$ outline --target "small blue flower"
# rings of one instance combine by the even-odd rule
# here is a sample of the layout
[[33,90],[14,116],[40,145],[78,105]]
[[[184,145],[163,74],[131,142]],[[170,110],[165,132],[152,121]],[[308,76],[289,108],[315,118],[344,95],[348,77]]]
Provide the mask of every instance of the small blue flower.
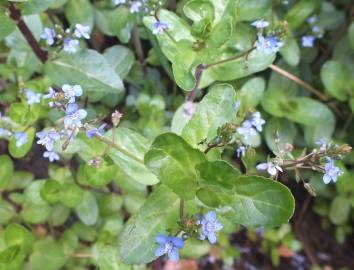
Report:
[[165,30],[167,30],[169,28],[168,24],[158,21],[156,21],[153,25],[153,31],[152,29],[153,34],[163,34]]
[[321,27],[317,26],[313,26],[312,29],[312,31],[316,37],[316,38],[321,39],[323,37],[324,31]]
[[69,100],[68,101],[68,103],[74,103],[75,101],[75,97],[78,97],[82,95],[83,91],[81,86],[79,85],[74,85],[64,84],[62,87],[62,91],[63,89],[65,99]]
[[28,105],[32,105],[38,103],[40,103],[40,100],[42,95],[40,93],[36,93],[30,90],[26,90],[25,94],[26,96],[27,103]]
[[304,36],[301,38],[302,46],[305,47],[309,48],[313,47],[315,39],[315,37],[311,35],[306,35],[308,36]]
[[246,147],[245,146],[241,146],[237,148],[236,152],[237,158],[241,158],[239,157],[243,156],[241,157],[245,156],[246,151]]
[[64,119],[64,125],[67,127],[76,126],[74,127],[79,127],[82,125],[81,120],[85,118],[87,116],[87,112],[85,110],[81,109],[79,109],[79,106],[75,103],[69,103],[65,111],[66,115]]
[[78,49],[79,43],[79,41],[75,39],[67,38],[65,38],[64,41],[64,48],[63,48],[65,52],[72,54],[72,53],[76,53]]
[[0,128],[0,137],[5,137],[13,135],[12,134],[12,132],[6,129],[2,128]]
[[113,0],[114,5],[119,5],[127,3],[126,2],[126,0]]
[[60,157],[56,152],[52,151],[46,151],[43,153],[43,157],[48,158],[50,162],[52,162],[60,160]]
[[37,144],[41,144],[41,145],[45,146],[48,151],[52,151],[53,149],[54,143],[60,139],[60,134],[54,130],[50,131],[41,131],[36,133],[36,135],[39,139],[37,142]]
[[54,99],[56,95],[56,91],[51,87],[48,89],[48,93],[42,97],[45,99],[51,98]]
[[41,34],[40,38],[46,40],[46,43],[50,46],[54,44],[55,35],[55,31],[53,29],[45,27],[44,30],[45,31]]
[[131,2],[130,11],[132,13],[137,13],[139,12],[142,5],[142,3],[138,1],[133,1]]
[[268,54],[275,53],[279,51],[279,50],[283,45],[283,44],[276,36],[272,34],[265,37],[261,34],[258,34],[258,38],[256,44],[256,48],[258,51],[262,51]]
[[306,21],[308,22],[306,23],[313,24],[317,21],[317,17],[316,16],[313,16],[309,17]]
[[160,246],[156,249],[155,254],[155,256],[159,257],[165,254],[167,254],[170,260],[175,261],[175,262],[179,261],[179,254],[178,250],[184,247],[184,242],[181,238],[177,237],[172,237],[165,235],[161,234],[156,237],[156,241]]
[[76,24],[75,27],[74,36],[77,38],[82,38],[89,39],[90,37],[90,28],[89,26],[85,26],[80,24]]
[[251,22],[251,26],[253,26],[257,28],[257,29],[261,29],[265,28],[269,26],[269,23],[266,21],[262,19],[261,20],[257,20],[252,23]]
[[344,173],[340,169],[334,165],[334,161],[332,159],[328,158],[327,162],[325,165],[325,173],[323,177],[323,181],[325,184],[329,184],[331,181],[335,182],[337,181],[337,177]]
[[256,111],[258,112],[253,113],[253,114],[250,120],[252,125],[256,128],[259,132],[262,131],[262,125],[266,124],[265,123],[265,120],[261,118],[261,116],[260,112]]
[[283,172],[282,168],[280,166],[276,165],[275,166],[272,162],[269,162],[265,163],[261,163],[256,166],[256,169],[259,170],[268,170],[266,171],[270,174],[268,175],[274,176],[279,172],[277,171]]
[[248,120],[246,120],[242,123],[241,127],[237,128],[237,133],[241,135],[244,139],[245,140],[246,140],[250,137],[256,136],[257,132],[253,127],[252,122]]
[[15,136],[16,143],[16,147],[20,147],[27,143],[28,141],[28,135],[27,137],[26,133],[22,132],[16,132],[14,136]]
[[104,132],[104,128],[108,125],[104,123],[105,124],[103,124],[98,128],[94,128],[87,130],[86,134],[88,138],[92,138],[97,135],[102,136],[103,136]]
[[219,232],[223,227],[223,225],[217,220],[217,216],[215,212],[213,211],[209,211],[206,215],[201,217],[197,218],[197,222],[198,226],[200,223],[201,227],[201,233],[200,238],[201,240],[205,240],[207,238],[211,244],[215,244],[217,242],[217,238],[216,234],[218,230]]

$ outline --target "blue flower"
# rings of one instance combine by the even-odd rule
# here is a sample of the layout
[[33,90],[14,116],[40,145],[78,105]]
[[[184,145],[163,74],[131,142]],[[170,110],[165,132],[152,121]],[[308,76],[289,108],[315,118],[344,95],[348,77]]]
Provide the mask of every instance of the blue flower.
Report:
[[27,104],[30,105],[38,103],[40,103],[40,100],[42,95],[40,93],[36,93],[30,90],[26,90],[25,94],[26,96]]
[[245,146],[241,146],[237,148],[236,152],[237,158],[241,158],[240,157],[245,155],[246,151],[246,147]]
[[317,21],[317,17],[316,16],[312,16],[310,17],[306,20],[309,24],[313,24]]
[[283,45],[283,44],[276,36],[272,34],[265,37],[261,34],[258,34],[258,38],[256,42],[256,48],[258,51],[262,51],[268,54],[275,53],[279,51],[279,50]]
[[201,227],[201,233],[200,238],[201,240],[205,240],[207,238],[211,244],[215,244],[217,240],[217,236],[216,235],[217,231],[220,231],[223,227],[223,226],[217,219],[216,213],[213,211],[209,211],[206,215],[201,217],[202,218],[197,219],[197,224],[199,225],[200,223]]
[[126,2],[126,0],[113,0],[113,3],[116,5],[125,4]]
[[170,260],[175,261],[175,262],[179,261],[179,254],[178,249],[179,249],[183,248],[184,244],[184,242],[181,238],[177,237],[172,237],[165,235],[161,234],[156,237],[156,242],[160,245],[155,251],[155,255],[158,257],[163,256],[161,255],[167,254]]
[[50,131],[41,131],[36,133],[36,135],[39,139],[37,142],[37,144],[41,144],[41,145],[45,146],[48,151],[52,151],[53,149],[54,143],[60,139],[60,134],[54,130]]
[[77,38],[82,38],[89,39],[90,37],[89,32],[90,34],[90,28],[89,26],[85,26],[80,24],[76,24],[75,27],[74,36]]
[[27,137],[26,133],[22,132],[16,132],[14,136],[15,136],[16,143],[16,147],[20,147],[27,143],[28,141],[28,135]]
[[43,157],[48,158],[50,162],[52,162],[60,160],[60,157],[56,152],[52,151],[46,151],[43,153]]
[[46,40],[46,43],[50,46],[54,44],[55,32],[53,29],[45,27],[44,30],[45,31],[41,34],[40,38]]
[[336,182],[339,175],[343,174],[343,173],[339,168],[334,165],[334,161],[332,159],[328,158],[327,162],[325,165],[325,173],[323,177],[323,181],[325,184],[329,184],[331,181]]
[[11,136],[12,135],[11,131],[8,130],[3,128],[0,128],[0,137],[4,137]]
[[261,163],[256,166],[256,169],[259,170],[268,170],[266,171],[270,174],[268,175],[274,176],[279,172],[277,171],[283,172],[282,168],[280,166],[276,165],[275,166],[272,162],[269,162],[265,163]]
[[254,112],[250,120],[252,125],[259,131],[262,131],[262,125],[265,124],[265,120],[261,118],[261,114],[258,112]]
[[74,103],[75,101],[75,97],[78,97],[82,95],[83,91],[81,86],[79,85],[74,85],[64,84],[62,87],[62,91],[63,89],[65,99],[67,99],[69,103]]
[[311,35],[306,35],[308,36],[304,36],[301,38],[302,46],[305,47],[309,48],[313,47],[315,39],[315,37]]
[[324,32],[324,30],[318,26],[314,26],[312,27],[312,31],[315,35],[317,39],[318,37],[320,40],[323,36]]
[[248,120],[246,120],[242,123],[241,127],[237,128],[237,133],[241,135],[244,139],[245,140],[246,140],[250,137],[256,136],[257,132],[253,127],[252,122]]
[[79,41],[75,39],[67,38],[65,38],[64,41],[64,51],[71,54],[72,53],[76,53],[78,49],[79,43]]
[[56,94],[56,92],[51,86],[48,90],[48,93],[42,97],[45,99],[52,98],[52,99],[55,98]]
[[75,103],[69,103],[65,111],[66,115],[64,119],[64,125],[67,127],[76,126],[74,127],[79,127],[82,125],[81,120],[85,118],[87,116],[87,112],[85,110],[81,109],[79,109],[79,106]]
[[87,130],[86,134],[88,138],[92,138],[97,135],[102,136],[103,136],[104,132],[104,128],[108,125],[104,123],[105,124],[103,124],[98,128],[94,128]]
[[167,30],[169,28],[168,24],[158,21],[156,21],[153,25],[153,31],[152,29],[153,34],[163,34],[165,30]]
[[269,23],[266,21],[262,19],[261,20],[257,20],[252,23],[251,22],[251,26],[253,26],[257,28],[257,29],[261,29],[265,28],[269,26]]
[[132,3],[131,1],[130,12],[133,13],[137,13],[139,12],[142,5],[142,3],[138,1],[133,1]]

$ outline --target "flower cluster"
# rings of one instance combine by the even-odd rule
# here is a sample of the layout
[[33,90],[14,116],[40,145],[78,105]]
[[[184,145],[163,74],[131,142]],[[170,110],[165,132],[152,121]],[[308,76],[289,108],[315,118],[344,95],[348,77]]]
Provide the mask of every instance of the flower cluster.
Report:
[[113,0],[113,4],[118,6],[119,5],[125,5],[129,6],[130,13],[135,14],[133,13],[138,13],[141,11],[146,11],[144,6],[147,1],[145,0],[140,1],[136,0],[135,1],[119,0]]
[[351,151],[351,147],[348,145],[344,145],[340,146],[336,144],[329,143],[324,140],[321,140],[317,143],[319,147],[314,149],[308,154],[304,154],[304,156],[294,159],[291,153],[293,149],[293,146],[289,144],[285,144],[282,150],[279,147],[279,151],[276,155],[276,157],[271,159],[265,163],[261,163],[256,166],[256,170],[267,171],[270,176],[275,177],[285,169],[291,169],[295,170],[296,176],[304,182],[304,185],[308,190],[309,184],[304,181],[299,172],[300,169],[311,169],[323,173],[323,183],[328,184],[331,182],[336,182],[338,177],[343,173],[339,167],[335,166],[334,161],[336,159],[342,159],[343,155],[347,154]]
[[307,22],[311,28],[311,33],[308,34],[301,37],[301,42],[303,47],[305,47],[310,48],[314,46],[314,43],[316,39],[321,39],[323,36],[324,32],[322,28],[316,25],[317,20],[317,16],[313,16],[309,18],[308,17]]
[[261,51],[267,54],[277,53],[282,46],[283,46],[283,42],[280,41],[280,40],[275,33],[271,33],[265,36],[263,34],[263,29],[269,26],[268,22],[261,19],[262,20],[257,20],[252,23],[251,22],[251,26],[255,27],[259,30],[257,36],[257,40],[255,44],[256,49],[257,51]]
[[43,97],[51,100],[47,103],[51,107],[55,107],[66,113],[63,120],[64,124],[64,128],[59,132],[53,129],[46,131],[42,131],[35,134],[38,138],[37,143],[43,145],[46,149],[43,155],[44,157],[48,158],[50,162],[52,162],[60,159],[59,155],[54,151],[53,151],[55,143],[66,136],[68,141],[72,140],[79,130],[79,128],[83,126],[82,120],[87,117],[87,112],[83,109],[81,109],[75,100],[83,94],[82,86],[78,85],[74,85],[64,84],[59,91],[53,90],[55,89],[49,87],[48,94]]
[[79,24],[76,24],[74,29],[67,29],[64,31],[60,26],[56,25],[54,29],[46,27],[40,37],[41,39],[45,41],[48,46],[57,46],[61,49],[70,54],[78,52],[79,43],[79,39],[83,38],[84,39],[90,39],[90,27]]
[[[203,240],[208,239],[211,244],[215,244],[217,241],[217,232],[221,230],[224,226],[217,220],[217,216],[214,211],[210,211],[205,215],[197,215],[195,222],[196,229],[192,228],[192,231],[196,230],[196,231],[200,230],[199,240]],[[162,234],[156,235],[156,241],[159,245],[154,254],[158,257],[162,256],[166,254],[170,260],[175,261],[179,261],[179,249],[184,248],[184,239],[174,236],[170,236]],[[190,234],[184,234],[185,236]]]

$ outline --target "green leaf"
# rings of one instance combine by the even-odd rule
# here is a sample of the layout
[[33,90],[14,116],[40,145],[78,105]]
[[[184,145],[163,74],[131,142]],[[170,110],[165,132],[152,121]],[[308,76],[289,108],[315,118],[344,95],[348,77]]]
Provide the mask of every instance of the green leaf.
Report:
[[3,225],[8,223],[12,218],[16,216],[16,214],[15,210],[11,204],[5,201],[1,200],[0,201],[0,225]]
[[290,10],[286,15],[285,19],[289,24],[290,28],[294,29],[298,27],[314,12],[315,8],[319,5],[320,1],[316,0],[311,1],[305,0],[301,0],[296,3]]
[[97,27],[105,34],[111,36],[117,36],[122,43],[126,43],[130,40],[132,28],[133,28],[134,24],[133,16],[130,13],[129,8],[122,6],[109,10],[95,10],[95,19]]
[[59,182],[54,180],[47,180],[44,185],[40,192],[42,198],[45,200],[49,203],[54,203],[58,202],[60,197],[60,193],[61,187]]
[[[115,128],[115,144],[118,145],[135,157],[135,159],[123,153],[112,147],[108,153],[109,156],[117,167],[119,169],[121,177],[126,181],[134,181],[146,185],[153,185],[158,183],[159,181],[155,175],[144,165],[143,160],[144,154],[148,151],[150,144],[145,137],[134,131],[124,127]],[[78,136],[73,144],[74,144],[82,150],[78,153],[83,160],[88,161],[95,157],[102,155],[106,151],[107,145],[95,138],[89,139],[85,136]],[[106,139],[112,140],[112,130],[105,134]]]
[[[273,152],[274,153],[278,153],[279,151],[278,147],[281,149],[286,143],[293,144],[296,133],[296,129],[294,124],[291,122],[283,118],[278,118],[272,117],[274,118],[269,119],[266,124],[265,127],[265,136],[266,142],[268,146]],[[277,138],[279,141],[278,146],[277,146],[275,142]]]
[[92,30],[94,22],[94,18],[93,9],[91,5],[89,0],[69,0],[67,4],[65,6],[65,14],[68,20],[72,26],[79,23],[80,24],[87,26],[89,26],[91,30]]
[[120,78],[124,79],[129,73],[134,63],[135,59],[133,52],[129,49],[123,46],[117,45],[116,45],[109,48],[104,51],[103,55],[111,66],[119,76]]
[[90,165],[86,165],[84,170],[85,178],[86,182],[90,185],[94,186],[95,187],[103,187],[107,185],[115,176],[117,170],[115,165],[107,166],[103,164],[98,168],[97,167]]
[[[237,5],[238,7],[238,20],[242,21],[246,21],[255,20],[264,17],[265,13],[267,12],[270,7],[271,9],[272,1],[270,0],[265,0],[261,1],[257,0],[240,0]],[[216,1],[218,0],[213,0]]]
[[284,223],[287,223],[293,214],[295,205],[293,196],[288,188],[282,184],[271,179],[257,176],[240,176],[235,183],[235,193],[232,197],[232,201],[231,206],[233,210],[226,215],[234,222],[246,226],[264,226],[266,227],[277,226]]
[[345,197],[341,196],[337,196],[332,202],[330,207],[329,216],[330,220],[336,225],[340,225],[346,223],[349,217],[350,211],[350,200]]
[[86,225],[92,225],[96,223],[99,215],[99,212],[96,198],[95,197],[91,192],[87,191],[85,191],[83,195],[83,197],[80,203],[76,205],[75,210],[76,213],[81,221]]
[[256,77],[249,79],[241,88],[239,97],[240,97],[241,106],[243,109],[245,111],[251,108],[255,108],[259,104],[262,99],[263,93],[265,89],[265,80],[261,77]]
[[200,175],[201,180],[199,185],[213,186],[222,188],[228,190],[233,188],[235,184],[236,180],[241,174],[238,170],[225,161],[219,160],[211,162],[205,162],[197,165],[196,168]]
[[219,84],[212,87],[200,103],[197,108],[196,112],[183,130],[182,137],[193,146],[197,147],[198,143],[205,139],[211,140],[216,136],[218,128],[224,124],[235,120],[237,108],[235,107],[236,95],[235,91],[231,85],[227,84]]
[[7,226],[5,230],[4,239],[7,246],[15,246],[15,245],[19,246],[21,251],[25,254],[27,254],[31,251],[33,242],[33,237],[30,231],[29,231],[24,227],[22,225],[16,224],[15,223]]
[[27,134],[28,140],[26,143],[19,147],[16,146],[16,139],[13,135],[11,138],[9,144],[9,151],[12,157],[17,158],[21,158],[25,156],[30,150],[31,149],[35,134],[35,128],[31,127],[26,130],[25,132],[26,136]]
[[155,250],[157,246],[155,244],[155,238],[158,234],[166,232],[171,226],[175,226],[177,220],[179,200],[177,196],[165,186],[161,185],[151,194],[139,211],[131,217],[120,235],[119,242],[119,253],[124,263],[129,264],[145,264],[155,259]]
[[6,155],[1,155],[0,158],[0,190],[7,188],[7,187],[12,179],[14,171],[14,166],[12,161],[10,157]]
[[51,239],[43,239],[45,240],[40,240],[35,243],[33,252],[29,258],[29,265],[30,269],[43,269],[44,265],[46,270],[57,270],[62,269],[66,261],[66,258],[63,251],[62,247]]
[[24,192],[24,197],[25,195],[24,201],[23,208],[21,212],[21,216],[25,221],[33,224],[42,223],[46,221],[50,215],[52,210],[48,203],[43,199],[41,195],[41,191],[46,181],[34,181],[29,184],[26,188]]
[[12,33],[16,28],[16,24],[4,13],[0,13],[0,40],[1,40]]
[[73,84],[78,84],[82,86],[85,92],[116,93],[121,93],[124,89],[121,78],[118,75],[103,56],[94,50],[84,50],[73,55],[69,55],[64,53],[60,54],[58,58],[48,61],[45,66],[45,74],[52,80],[54,84],[61,85],[66,83]]
[[13,245],[0,252],[0,264],[8,264],[10,263],[16,258],[20,251],[20,246],[18,245]]
[[288,35],[284,43],[284,46],[280,48],[280,53],[288,64],[292,66],[296,66],[299,64],[300,60],[300,49],[297,42],[295,38],[289,34]]
[[51,4],[54,0],[29,0],[24,3],[23,4],[22,9],[22,13],[25,15],[39,13],[47,9]]
[[102,244],[103,243],[98,243],[93,247],[93,251],[94,257],[100,270],[118,270],[123,268],[119,267],[118,260],[118,255],[116,251],[116,247]]
[[321,72],[321,77],[322,81],[325,86],[326,90],[334,97],[341,101],[345,101],[347,99],[347,95],[351,93],[352,86],[350,82],[354,81],[351,71],[346,65],[337,61],[331,60],[325,63],[322,67]]
[[187,142],[177,135],[173,133],[166,133],[157,137],[153,143],[150,151],[145,154],[145,164],[157,175],[161,182],[169,187],[177,194],[183,198],[189,200],[194,198],[197,186],[197,178],[195,166],[200,163],[206,161],[206,158],[204,154],[198,150],[191,147]]
[[62,185],[60,193],[60,200],[63,205],[70,208],[73,208],[79,205],[83,199],[84,195],[84,193],[82,189],[76,184],[71,182],[67,182]]

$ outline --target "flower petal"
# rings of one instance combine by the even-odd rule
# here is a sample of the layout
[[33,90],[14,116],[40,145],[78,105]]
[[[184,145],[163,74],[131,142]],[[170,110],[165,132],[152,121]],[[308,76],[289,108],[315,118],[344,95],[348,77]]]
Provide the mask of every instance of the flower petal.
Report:
[[215,244],[217,242],[217,238],[215,233],[209,233],[207,237],[208,237],[208,239],[211,244]]
[[158,257],[159,257],[165,254],[165,250],[164,246],[159,246],[155,251],[155,256]]
[[160,235],[157,235],[155,239],[157,243],[162,244],[166,244],[168,242],[169,238],[168,236],[162,234],[158,234]]
[[177,262],[179,261],[179,255],[178,250],[177,248],[173,248],[168,254],[170,260]]
[[178,248],[182,248],[184,246],[184,242],[181,238],[177,237],[172,237],[171,240],[174,246]]
[[214,211],[210,211],[205,215],[205,219],[212,222],[215,222],[217,218],[216,213]]

